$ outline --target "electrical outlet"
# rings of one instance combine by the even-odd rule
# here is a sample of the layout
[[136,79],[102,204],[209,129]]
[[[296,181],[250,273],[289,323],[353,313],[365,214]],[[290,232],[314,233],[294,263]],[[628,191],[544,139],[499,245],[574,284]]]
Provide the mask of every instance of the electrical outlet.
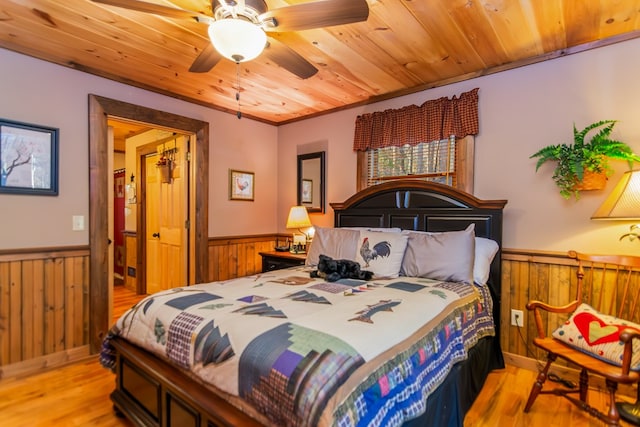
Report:
[[523,315],[523,311],[521,310],[512,309],[511,312],[511,325],[514,326],[523,327],[523,323],[524,319]]

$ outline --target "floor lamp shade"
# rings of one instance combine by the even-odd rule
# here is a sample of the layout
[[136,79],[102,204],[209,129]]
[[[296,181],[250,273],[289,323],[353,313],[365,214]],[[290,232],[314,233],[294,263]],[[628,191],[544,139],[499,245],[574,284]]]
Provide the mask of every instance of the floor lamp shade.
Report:
[[640,170],[625,171],[625,173],[609,196],[597,210],[596,210],[590,219],[613,220],[636,220],[640,219]]

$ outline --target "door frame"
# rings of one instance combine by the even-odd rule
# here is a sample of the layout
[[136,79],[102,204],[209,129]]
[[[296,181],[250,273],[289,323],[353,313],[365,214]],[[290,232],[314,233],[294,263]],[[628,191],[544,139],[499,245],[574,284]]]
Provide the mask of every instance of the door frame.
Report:
[[91,353],[97,353],[100,349],[111,323],[110,314],[112,309],[108,277],[110,273],[107,268],[109,252],[108,231],[108,213],[106,209],[108,193],[108,156],[112,155],[108,149],[108,116],[146,123],[150,125],[172,129],[195,135],[196,142],[191,145],[191,158],[189,175],[192,185],[190,191],[194,198],[193,209],[189,216],[192,220],[194,257],[191,261],[194,275],[189,279],[196,283],[206,282],[208,273],[208,248],[209,150],[209,123],[203,121],[107,98],[89,93],[89,274],[90,278],[89,295],[89,341]]

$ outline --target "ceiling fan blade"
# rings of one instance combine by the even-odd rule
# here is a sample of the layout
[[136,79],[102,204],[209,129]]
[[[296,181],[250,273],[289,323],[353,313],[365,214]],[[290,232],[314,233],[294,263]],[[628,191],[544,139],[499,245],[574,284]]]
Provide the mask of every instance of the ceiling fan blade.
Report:
[[195,60],[189,69],[190,72],[199,73],[205,73],[211,70],[222,58],[222,57],[218,52],[213,46],[209,42]]
[[265,31],[297,31],[344,24],[366,21],[369,14],[369,9],[366,0],[319,0],[319,1],[303,3],[279,8],[267,11],[259,16],[260,21],[264,22],[275,19],[275,27],[265,26]]
[[211,17],[196,12],[175,8],[169,7],[137,0],[92,0],[93,2],[143,12],[172,18],[187,19],[195,19],[200,22],[207,22],[211,20]]
[[317,73],[318,69],[296,52],[283,43],[273,38],[269,37],[268,40],[268,47],[264,50],[264,54],[270,59],[278,65],[301,78],[302,79],[306,79],[311,77]]

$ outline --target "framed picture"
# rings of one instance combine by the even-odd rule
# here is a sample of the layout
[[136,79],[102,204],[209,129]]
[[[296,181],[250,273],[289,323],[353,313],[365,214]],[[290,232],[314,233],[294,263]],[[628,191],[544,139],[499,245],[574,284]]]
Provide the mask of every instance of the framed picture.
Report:
[[304,203],[312,203],[313,199],[312,197],[313,189],[313,180],[307,179],[302,179],[301,196],[301,202]]
[[43,195],[58,196],[58,153],[59,129],[0,119],[0,193]]
[[229,200],[239,200],[254,201],[254,173],[250,172],[234,170],[229,170]]

